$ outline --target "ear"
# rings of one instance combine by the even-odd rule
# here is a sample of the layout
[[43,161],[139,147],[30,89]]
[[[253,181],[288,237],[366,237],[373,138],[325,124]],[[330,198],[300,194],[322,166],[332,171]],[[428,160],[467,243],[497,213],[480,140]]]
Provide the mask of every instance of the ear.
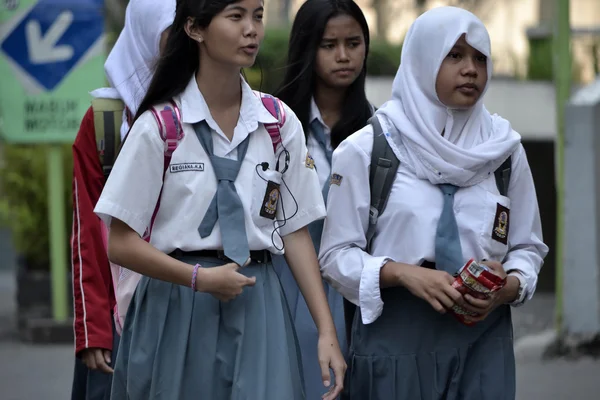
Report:
[[197,25],[195,19],[191,17],[188,17],[185,24],[184,29],[186,33],[191,39],[200,43],[204,40],[202,34],[203,30]]

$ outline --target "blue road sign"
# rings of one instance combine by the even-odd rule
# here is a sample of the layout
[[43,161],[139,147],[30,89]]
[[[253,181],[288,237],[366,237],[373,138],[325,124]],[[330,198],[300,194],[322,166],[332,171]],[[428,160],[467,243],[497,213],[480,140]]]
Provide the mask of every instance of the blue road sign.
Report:
[[24,17],[5,38],[0,47],[6,56],[48,91],[54,90],[81,60],[103,34],[104,27],[103,16],[103,0],[40,0]]

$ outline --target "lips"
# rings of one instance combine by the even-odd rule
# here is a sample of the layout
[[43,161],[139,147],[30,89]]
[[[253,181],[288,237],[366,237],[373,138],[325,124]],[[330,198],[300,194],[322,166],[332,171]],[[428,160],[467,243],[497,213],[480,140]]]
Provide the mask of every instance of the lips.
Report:
[[258,50],[258,45],[256,44],[251,44],[241,48],[244,52],[249,53],[256,53]]
[[465,84],[458,86],[457,89],[473,90],[478,91],[479,91],[479,87],[476,84],[472,83],[465,83]]
[[339,76],[337,77],[342,77],[346,78],[351,76],[353,75],[355,70],[351,68],[341,68],[343,69],[338,69],[333,71],[333,74]]

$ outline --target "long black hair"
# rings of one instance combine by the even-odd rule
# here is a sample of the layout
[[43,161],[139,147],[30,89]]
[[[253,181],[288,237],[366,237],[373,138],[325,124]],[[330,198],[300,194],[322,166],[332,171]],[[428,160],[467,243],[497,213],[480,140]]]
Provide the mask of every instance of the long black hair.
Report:
[[185,90],[192,76],[197,71],[199,60],[199,50],[198,43],[189,37],[184,28],[189,17],[194,18],[196,27],[206,28],[215,16],[231,4],[239,2],[241,0],[177,0],[176,13],[173,24],[169,33],[164,53],[159,59],[148,90],[136,113],[135,119],[154,105],[168,101]]
[[353,0],[307,0],[300,8],[297,13],[292,27],[289,44],[287,66],[284,80],[276,94],[284,102],[295,112],[302,124],[306,135],[308,136],[311,101],[315,87],[315,68],[317,51],[322,40],[327,23],[331,18],[341,15],[348,15],[357,21],[362,29],[365,42],[365,59],[361,73],[347,90],[343,105],[340,119],[331,130],[331,144],[335,149],[346,137],[365,126],[372,113],[372,109],[366,97],[364,89],[367,71],[366,67],[370,38],[367,21],[359,6]]

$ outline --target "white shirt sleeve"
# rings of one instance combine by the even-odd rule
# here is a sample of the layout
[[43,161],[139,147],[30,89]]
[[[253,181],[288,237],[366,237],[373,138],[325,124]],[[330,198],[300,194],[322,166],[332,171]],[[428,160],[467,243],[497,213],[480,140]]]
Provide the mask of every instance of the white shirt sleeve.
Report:
[[504,261],[504,270],[509,271],[514,270],[521,274],[526,284],[524,300],[529,300],[533,295],[537,285],[538,275],[543,264],[543,260],[548,252],[548,247],[543,243],[541,221],[534,183],[525,152],[522,145],[513,155],[511,180],[510,182],[508,196],[511,200],[509,235],[508,239],[510,248]]
[[[320,263],[323,277],[348,300],[360,307],[363,324],[373,323],[381,314],[384,307],[380,292],[380,268],[392,259],[385,256],[375,257],[365,251],[367,243],[366,236],[368,225],[370,204],[369,173],[370,156],[354,142],[355,136],[343,142],[334,152],[332,163],[332,173],[341,176],[330,187],[328,198],[328,206],[320,250]],[[368,127],[354,135],[362,135],[366,147],[369,140],[372,146],[372,130]]]
[[278,219],[286,221],[280,224],[280,235],[285,236],[298,230],[317,220],[323,219],[326,214],[325,206],[318,178],[312,158],[309,159],[304,132],[301,124],[294,112],[284,104],[286,120],[281,132],[283,146],[278,147],[279,167],[282,171],[286,156],[284,149],[289,153],[289,162],[287,171],[283,174],[280,189],[281,197],[278,209]]
[[164,143],[159,134],[156,122],[150,111],[145,113],[140,116],[131,129],[118,156],[94,211],[109,226],[112,217],[121,220],[142,236],[149,225],[157,203],[163,182],[164,156]]

